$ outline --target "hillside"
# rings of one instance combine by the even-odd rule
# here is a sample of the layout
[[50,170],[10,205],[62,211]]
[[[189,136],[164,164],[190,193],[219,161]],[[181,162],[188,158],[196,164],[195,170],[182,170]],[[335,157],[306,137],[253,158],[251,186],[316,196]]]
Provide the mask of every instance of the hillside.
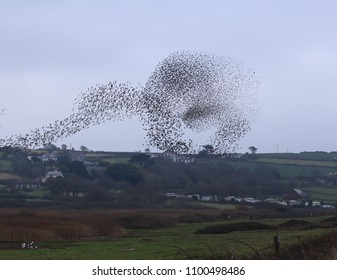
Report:
[[317,151],[313,152],[309,152],[305,151],[307,152],[293,153],[263,153],[259,154],[259,157],[264,158],[285,159],[298,160],[319,161],[332,161],[336,160],[337,156],[337,152],[335,151],[331,152]]
[[280,153],[258,154],[256,159],[252,160],[257,164],[261,164],[276,167],[282,176],[294,179],[296,178],[303,177],[311,178],[312,182],[306,181],[304,185],[303,182],[299,182],[304,191],[305,191],[310,195],[311,199],[321,201],[337,201],[337,152],[302,152],[300,153]]
[[[250,197],[259,199],[272,198],[280,199],[293,188],[299,188],[308,193],[308,197],[312,200],[333,203],[337,202],[336,181],[337,164],[334,159],[336,153],[313,152],[278,154],[266,154],[246,155],[240,158],[220,158],[212,156],[197,156],[153,154],[125,152],[110,152],[74,151],[57,149],[51,152],[46,150],[39,150],[24,154],[2,155],[0,162],[0,178],[1,192],[5,193],[6,189],[17,192],[20,199],[26,198],[25,201],[58,200],[72,199],[77,202],[93,204],[100,202],[118,207],[132,207],[148,206],[152,204],[167,205],[168,201],[163,200],[162,193],[174,193],[180,196],[198,194],[223,201],[225,196]],[[48,170],[57,170],[62,173],[63,178],[59,180],[50,180],[44,184],[42,180]],[[39,189],[39,193],[29,191],[32,185]],[[42,158],[48,154],[47,160]]]

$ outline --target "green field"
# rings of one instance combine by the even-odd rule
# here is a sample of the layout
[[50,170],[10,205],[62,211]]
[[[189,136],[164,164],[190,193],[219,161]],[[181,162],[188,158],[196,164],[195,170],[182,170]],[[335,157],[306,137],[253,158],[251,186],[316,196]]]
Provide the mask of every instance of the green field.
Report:
[[8,172],[13,171],[13,168],[10,160],[0,160],[0,172]]
[[194,230],[206,224],[196,226],[186,225],[183,224],[171,230],[161,230],[141,231],[131,234],[136,235],[125,238],[103,241],[98,241],[48,242],[37,244],[40,248],[36,250],[0,250],[0,259],[73,259],[77,260],[82,259],[122,259],[120,260],[133,259],[206,259],[214,257],[224,257],[230,254],[236,255],[236,257],[244,255],[251,255],[257,252],[261,254],[273,252],[273,238],[277,233],[282,241],[282,245],[285,246],[296,243],[299,239],[307,237],[309,238],[322,234],[326,230],[319,229],[308,231],[288,232],[290,231],[264,231],[240,232],[225,234],[201,235],[192,234]]
[[312,200],[320,201],[322,200],[325,202],[336,202],[337,200],[337,187],[307,187],[309,188],[305,188],[304,190],[309,193]]
[[252,161],[236,161],[228,160],[227,163],[232,166],[236,168],[246,168],[253,171],[259,168],[263,167],[267,168],[271,168],[278,172],[282,177],[287,177],[310,176],[317,173],[325,176],[332,172],[337,172],[337,167],[332,167],[321,165],[324,164],[312,166],[308,164],[298,165],[292,164],[293,160],[289,160],[281,159],[283,160],[274,159],[260,158]]
[[[167,228],[146,230],[145,229],[135,230],[127,230],[127,233],[124,237],[94,238],[86,240],[43,242],[37,242],[38,249],[32,250],[27,250],[19,249],[21,244],[16,244],[17,249],[5,250],[0,250],[0,259],[73,259],[77,260],[84,259],[119,259],[123,260],[142,259],[201,259],[224,258],[246,256],[251,256],[254,258],[261,258],[265,254],[273,254],[273,239],[275,235],[279,236],[283,248],[296,243],[307,238],[313,238],[333,230],[318,228],[310,230],[294,230],[285,229],[242,231],[237,231],[224,234],[195,234],[195,231],[210,225],[228,224],[233,222],[223,221],[225,222],[192,223],[194,224],[180,223],[175,226]],[[290,219],[275,219],[271,220],[260,220],[257,222],[275,226],[289,220]],[[314,223],[323,218],[306,218],[303,220]]]
[[329,167],[337,169],[337,163],[335,162],[326,161],[310,160],[290,159],[285,159],[287,158],[282,159],[278,158],[259,158],[255,160],[257,162],[273,164],[278,164],[285,165],[283,164],[290,165],[306,166],[317,167]]
[[266,158],[288,159],[299,160],[321,161],[334,161],[337,156],[337,152],[330,152],[318,151],[316,152],[310,152],[290,153],[263,153],[259,154],[258,153],[259,157]]

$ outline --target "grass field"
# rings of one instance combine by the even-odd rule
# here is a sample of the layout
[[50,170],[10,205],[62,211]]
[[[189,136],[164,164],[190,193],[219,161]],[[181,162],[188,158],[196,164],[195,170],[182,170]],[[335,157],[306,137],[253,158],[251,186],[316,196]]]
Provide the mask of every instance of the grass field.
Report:
[[290,153],[268,153],[264,154],[264,153],[259,154],[259,157],[266,158],[290,159],[300,160],[304,160],[325,161],[334,161],[337,156],[337,152],[331,152],[317,151],[315,152],[310,152]]
[[13,168],[10,160],[0,160],[0,172],[8,172],[13,171]]
[[337,200],[337,188],[335,187],[307,187],[309,188],[305,188],[304,190],[309,193],[312,200],[316,200],[319,201],[323,200],[325,202],[331,202],[329,201],[336,202]]
[[261,158],[251,161],[236,161],[228,160],[227,163],[236,168],[246,168],[250,170],[254,170],[259,167],[273,168],[283,177],[309,176],[315,173],[318,173],[323,175],[327,175],[331,172],[337,172],[337,167],[331,167],[322,165],[324,164],[319,165],[320,161],[316,166],[311,166],[310,164],[298,165],[290,163],[294,161],[289,161],[285,159],[280,160],[274,159]]
[[309,238],[320,235],[327,230],[317,229],[309,231],[291,231],[287,230],[281,231],[262,231],[238,232],[225,234],[197,235],[192,233],[201,227],[210,223],[197,224],[181,224],[169,230],[145,230],[134,232],[129,232],[130,236],[117,239],[112,239],[92,241],[72,241],[45,242],[37,243],[39,250],[6,250],[0,251],[0,258],[3,259],[206,259],[214,257],[233,255],[237,258],[244,255],[273,253],[273,238],[277,233],[282,241],[282,246],[293,244],[306,237]]
[[51,191],[50,190],[46,188],[44,188],[31,192],[27,192],[25,193],[29,199],[29,197],[39,198],[42,198],[47,197],[51,195]]
[[327,175],[332,172],[335,173],[337,170],[337,161],[336,163],[337,152],[304,152],[300,153],[280,153],[258,154],[258,158],[253,161],[256,163],[264,164],[275,167],[279,171],[282,176],[290,177],[299,176],[309,176],[315,173],[318,173],[323,175]]
[[226,257],[232,254],[236,259],[237,257],[257,254],[262,255],[268,253],[273,253],[273,238],[277,233],[282,241],[282,246],[287,246],[295,243],[304,238],[311,238],[320,235],[327,230],[318,229],[309,231],[291,231],[287,230],[281,231],[264,231],[238,232],[225,234],[197,235],[192,233],[197,229],[210,223],[197,225],[183,224],[169,230],[146,230],[134,232],[129,232],[130,236],[117,239],[112,239],[92,241],[71,241],[45,242],[37,243],[38,250],[0,250],[0,259],[73,259],[77,260],[82,259],[119,259],[124,260],[131,259],[210,259],[214,257]]
[[[175,259],[250,258],[262,258],[266,255],[274,255],[273,239],[276,234],[280,237],[282,249],[308,239],[315,238],[329,232],[335,231],[335,228],[324,228],[316,226],[326,220],[326,216],[301,217],[299,221],[295,221],[290,218],[260,219],[253,221],[271,226],[270,230],[247,230],[244,225],[249,223],[249,219],[238,212],[239,216],[230,221],[223,218],[224,214],[221,210],[164,210],[159,211],[141,210],[84,210],[78,211],[54,210],[46,209],[42,211],[31,209],[2,209],[0,216],[0,223],[5,226],[0,231],[0,259],[103,259]],[[196,234],[196,230],[218,226],[230,228],[239,223],[242,229],[220,234]],[[21,249],[21,242],[29,242],[33,240],[38,248],[33,250]],[[297,227],[303,223],[314,226],[307,230]],[[199,217],[199,222],[185,222]],[[283,224],[292,224],[291,227],[279,227]]]
[[257,162],[273,164],[277,164],[296,165],[302,166],[321,167],[329,167],[336,168],[337,170],[337,163],[335,162],[312,160],[308,160],[290,159],[270,158],[259,158],[255,160]]

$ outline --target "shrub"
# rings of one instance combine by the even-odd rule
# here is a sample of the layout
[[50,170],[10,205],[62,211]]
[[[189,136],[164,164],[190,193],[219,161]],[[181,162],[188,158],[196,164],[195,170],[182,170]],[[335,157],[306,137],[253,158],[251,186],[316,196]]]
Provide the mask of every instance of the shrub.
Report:
[[206,227],[198,230],[194,233],[199,234],[220,234],[229,233],[235,231],[242,231],[263,230],[269,230],[276,229],[276,227],[260,223],[254,222],[238,222],[240,223],[235,223],[221,224],[209,226]]

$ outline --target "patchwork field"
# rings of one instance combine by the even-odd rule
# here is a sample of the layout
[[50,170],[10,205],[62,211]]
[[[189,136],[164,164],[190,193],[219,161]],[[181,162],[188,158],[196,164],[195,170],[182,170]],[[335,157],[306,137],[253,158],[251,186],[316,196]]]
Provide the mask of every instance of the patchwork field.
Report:
[[273,164],[279,164],[296,165],[303,166],[322,167],[328,167],[337,168],[337,163],[335,162],[329,161],[309,160],[291,159],[271,158],[259,158],[255,160],[257,162]]
[[[335,162],[315,161],[298,160],[286,159],[264,158],[260,158],[250,161],[228,161],[228,164],[237,168],[246,168],[250,170],[254,170],[257,168],[272,168],[280,174],[280,176],[286,177],[309,176],[313,174],[320,174],[325,176],[332,172],[337,172],[337,167],[334,167]],[[314,166],[311,162],[315,162]]]
[[309,187],[304,190],[309,193],[312,200],[320,201],[322,200],[327,202],[330,201],[337,201],[337,188],[335,187]]

